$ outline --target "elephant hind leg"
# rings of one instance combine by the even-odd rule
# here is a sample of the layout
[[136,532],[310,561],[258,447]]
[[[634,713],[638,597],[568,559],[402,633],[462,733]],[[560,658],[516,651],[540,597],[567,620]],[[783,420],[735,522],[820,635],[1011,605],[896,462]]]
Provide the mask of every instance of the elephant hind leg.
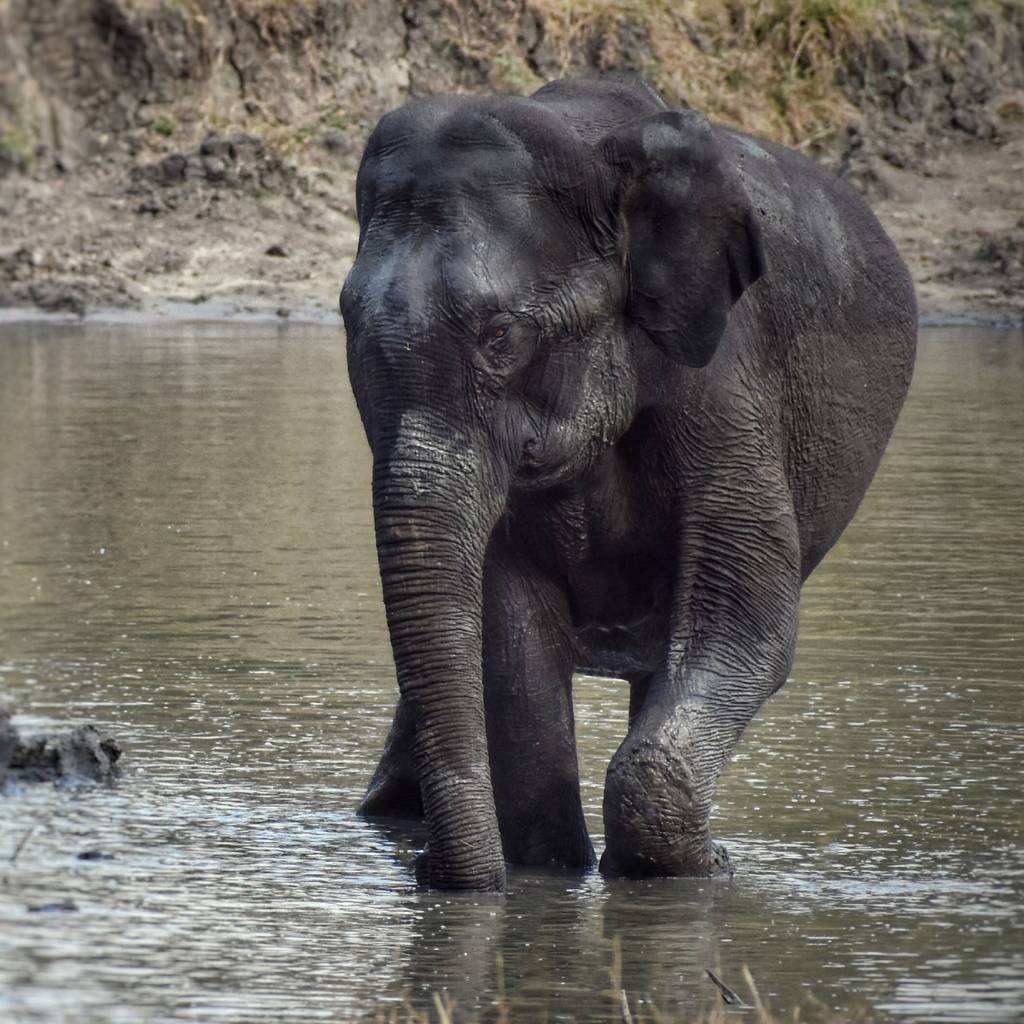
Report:
[[511,555],[496,549],[491,554],[486,577],[484,667],[486,716],[492,780],[505,857],[510,863],[535,866],[548,865],[585,870],[596,863],[581,804],[571,687],[576,650],[565,593],[559,585],[536,570],[526,569]]
[[423,816],[423,804],[413,756],[414,723],[405,703],[400,700],[385,745],[384,751],[365,794],[357,809],[359,815],[369,818],[417,819]]

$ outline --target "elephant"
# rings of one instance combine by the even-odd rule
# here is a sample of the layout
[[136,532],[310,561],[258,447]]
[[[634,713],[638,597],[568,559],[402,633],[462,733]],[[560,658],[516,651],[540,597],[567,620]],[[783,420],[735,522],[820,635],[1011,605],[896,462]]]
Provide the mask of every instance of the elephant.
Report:
[[802,584],[852,519],[880,461],[911,381],[917,334],[916,300],[910,275],[879,222],[850,187],[804,155],[669,105],[641,79],[602,77],[553,81],[530,96],[437,96],[412,100],[381,118],[369,139],[355,180],[360,239],[340,296],[350,381],[371,451],[375,543],[400,696],[384,751],[359,811],[369,817],[424,816],[428,841],[415,866],[420,883],[439,889],[502,890],[509,864],[588,871],[597,863],[581,805],[572,698],[573,674],[579,670],[621,678],[629,687],[628,731],[607,769],[603,807],[606,846],[598,867],[604,876],[710,876],[733,871],[726,850],[712,838],[708,820],[716,785],[747,723],[785,681],[793,659]]

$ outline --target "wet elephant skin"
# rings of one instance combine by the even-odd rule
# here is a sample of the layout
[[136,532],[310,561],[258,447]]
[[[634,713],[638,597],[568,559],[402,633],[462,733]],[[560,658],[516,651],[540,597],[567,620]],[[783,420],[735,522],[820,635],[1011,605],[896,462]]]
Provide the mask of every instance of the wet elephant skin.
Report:
[[352,384],[373,456],[373,499],[378,560],[400,692],[395,721],[361,809],[367,816],[425,815],[429,838],[420,866],[420,880],[438,888],[501,889],[508,863],[585,869],[595,862],[580,803],[572,703],[572,673],[579,669],[621,676],[631,684],[629,731],[608,767],[604,803],[606,841],[600,869],[608,875],[710,875],[731,870],[727,854],[711,837],[707,820],[716,784],[745,726],[785,679],[793,657],[801,585],[850,521],[877,467],[911,380],[916,332],[916,305],[908,273],[875,218],[848,187],[794,151],[712,124],[699,114],[670,110],[642,81],[604,80],[553,82],[530,97],[439,97],[415,101],[383,118],[368,143],[357,179],[360,249],[341,295]]

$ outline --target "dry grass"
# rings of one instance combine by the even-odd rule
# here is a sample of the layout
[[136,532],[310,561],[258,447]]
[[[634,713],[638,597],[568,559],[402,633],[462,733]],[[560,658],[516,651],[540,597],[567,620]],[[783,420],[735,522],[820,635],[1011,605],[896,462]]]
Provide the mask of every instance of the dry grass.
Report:
[[[857,59],[874,40],[890,35],[899,25],[899,0],[529,0],[529,7],[542,19],[545,44],[554,54],[562,75],[597,67],[603,70],[630,68],[648,77],[673,105],[689,105],[745,129],[795,145],[809,145],[859,119],[857,109],[840,88],[838,77],[844,63]],[[516,39],[515,20],[484,13],[470,0],[441,0],[438,10],[454,51],[486,70],[489,86],[500,91],[530,93],[542,83]],[[270,50],[291,39],[304,49],[311,65],[317,64],[317,42],[311,30],[321,0],[218,0],[213,6],[254,26]],[[201,24],[212,14],[210,0],[127,0],[140,12],[175,6]],[[480,88],[482,83],[467,83],[468,88]]]
[[[977,11],[1001,5],[1024,4],[1024,0],[525,0],[541,22],[544,76],[593,70],[633,70],[650,79],[672,105],[691,106],[748,131],[803,148],[824,146],[862,116],[844,81],[849,69],[864,66],[873,47],[899,38],[904,21],[945,31],[955,47]],[[125,0],[129,6],[144,11],[176,7],[204,26],[216,20],[243,21],[254,27],[269,56],[278,55],[287,66],[304,69],[305,108],[298,117],[261,115],[261,96],[246,95],[247,114],[220,108],[217,113],[261,131],[279,120],[278,142],[287,150],[302,148],[322,122],[320,107],[337,100],[320,71],[325,66],[330,77],[330,55],[321,49],[317,26],[324,0]],[[439,0],[436,9],[437,82],[427,87],[474,91],[491,90],[528,94],[544,82],[518,36],[518,20],[479,0]],[[366,120],[373,121],[383,110],[365,110]],[[213,51],[226,44],[210,39]]]
[[[709,983],[710,994],[706,1008],[689,1014],[684,1018],[662,1012],[648,998],[641,1001],[635,993],[631,994],[623,987],[621,936],[612,939],[611,960],[608,970],[609,986],[599,994],[607,1001],[607,1014],[601,1014],[601,1020],[621,1020],[623,1024],[736,1024],[737,1020],[749,1024],[782,1024],[815,1021],[819,1024],[870,1024],[873,1018],[870,1009],[865,1009],[850,1015],[840,1015],[812,996],[808,996],[804,1017],[797,1008],[790,1017],[784,1019],[773,1015],[764,1003],[749,969],[745,965],[739,970],[745,987],[743,994],[726,989],[729,1004],[721,999]],[[415,1008],[408,998],[402,1003],[376,1015],[376,1024],[478,1024],[485,1019],[490,1024],[509,1024],[522,1019],[535,1019],[536,1010],[529,1014],[518,1013],[507,996],[503,960],[500,954],[496,958],[496,988],[494,1005],[481,1013],[464,1013],[447,993],[433,992],[432,1005],[428,1009]]]
[[631,39],[643,38],[651,59],[637,70],[651,79],[671,103],[693,106],[740,127],[796,145],[808,145],[858,119],[857,110],[840,89],[839,78],[843,64],[864,54],[873,41],[888,36],[900,26],[900,15],[896,0],[663,0],[536,0],[536,8],[545,15],[548,34],[567,73],[577,68],[580,54],[596,50],[597,65],[609,69],[623,65]]

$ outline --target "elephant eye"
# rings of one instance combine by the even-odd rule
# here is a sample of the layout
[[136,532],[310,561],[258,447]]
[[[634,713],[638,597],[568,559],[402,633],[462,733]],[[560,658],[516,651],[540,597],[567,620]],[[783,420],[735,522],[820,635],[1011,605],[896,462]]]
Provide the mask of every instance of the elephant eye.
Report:
[[539,331],[536,322],[526,315],[505,314],[484,323],[478,335],[475,359],[479,368],[490,374],[497,374],[504,378],[519,371],[529,363],[533,355]]
[[486,348],[492,346],[496,343],[504,341],[510,335],[510,325],[506,323],[498,323],[485,327],[480,336],[480,344]]

